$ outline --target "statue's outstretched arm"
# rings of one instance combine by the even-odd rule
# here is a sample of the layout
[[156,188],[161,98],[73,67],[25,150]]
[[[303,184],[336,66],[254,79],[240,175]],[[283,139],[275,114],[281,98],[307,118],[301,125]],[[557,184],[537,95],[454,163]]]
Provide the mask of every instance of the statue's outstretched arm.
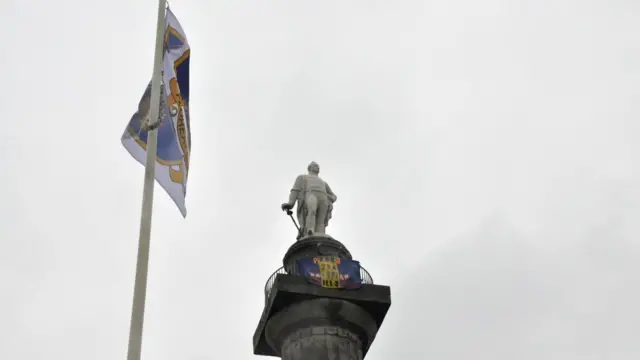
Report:
[[325,181],[326,189],[328,196],[329,200],[333,203],[337,201],[337,197],[328,184]]

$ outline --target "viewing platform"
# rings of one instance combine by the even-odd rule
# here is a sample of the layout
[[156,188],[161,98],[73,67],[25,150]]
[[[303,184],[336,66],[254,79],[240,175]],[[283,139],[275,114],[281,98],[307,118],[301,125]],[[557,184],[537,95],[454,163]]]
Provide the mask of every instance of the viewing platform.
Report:
[[[300,273],[295,265],[294,265],[289,273],[284,266],[278,269],[270,276],[265,285],[264,293],[265,295],[265,302],[268,302],[269,297],[277,277],[280,274],[287,275],[291,275],[304,277],[304,275]],[[364,267],[360,266],[360,276],[363,285],[367,284],[369,285],[373,285],[374,281],[369,273]]]

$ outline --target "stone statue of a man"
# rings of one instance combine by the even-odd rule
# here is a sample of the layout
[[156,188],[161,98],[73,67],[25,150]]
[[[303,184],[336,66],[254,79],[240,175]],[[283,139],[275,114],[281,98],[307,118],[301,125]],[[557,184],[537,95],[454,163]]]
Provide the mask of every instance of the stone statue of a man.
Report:
[[302,235],[325,234],[325,229],[331,216],[333,205],[337,198],[327,183],[319,177],[319,165],[312,161],[308,167],[308,174],[299,175],[296,179],[292,189],[291,189],[288,202],[282,204],[281,208],[284,210],[291,210],[297,200],[297,217],[302,231]]

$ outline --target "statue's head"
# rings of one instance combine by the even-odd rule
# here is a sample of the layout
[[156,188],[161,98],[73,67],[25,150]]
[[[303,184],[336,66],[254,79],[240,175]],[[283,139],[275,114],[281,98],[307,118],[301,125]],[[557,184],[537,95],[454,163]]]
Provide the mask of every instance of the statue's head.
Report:
[[308,169],[309,173],[319,174],[320,168],[319,170],[319,165],[315,162],[311,162],[308,166],[307,171]]

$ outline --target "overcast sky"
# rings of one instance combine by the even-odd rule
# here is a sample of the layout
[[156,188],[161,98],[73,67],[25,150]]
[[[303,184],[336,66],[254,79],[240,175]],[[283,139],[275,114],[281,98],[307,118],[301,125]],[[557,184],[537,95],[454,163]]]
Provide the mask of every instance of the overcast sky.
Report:
[[[343,241],[379,283],[392,285],[393,305],[367,359],[510,360],[636,360],[640,355],[640,187],[640,3],[636,0],[448,0],[416,1],[173,0],[171,4],[192,45],[191,80],[192,158],[185,220],[161,188],[156,188],[143,358],[158,360],[252,359],[252,337],[264,304],[263,286],[296,236],[292,223],[279,209],[296,177],[312,159],[320,163],[322,175],[339,197],[328,233]],[[3,0],[0,21],[3,40],[0,68],[2,190],[0,204],[0,358],[8,360],[125,360],[134,278],[144,169],[120,145],[121,135],[151,75],[157,4],[151,0],[80,1]]]

